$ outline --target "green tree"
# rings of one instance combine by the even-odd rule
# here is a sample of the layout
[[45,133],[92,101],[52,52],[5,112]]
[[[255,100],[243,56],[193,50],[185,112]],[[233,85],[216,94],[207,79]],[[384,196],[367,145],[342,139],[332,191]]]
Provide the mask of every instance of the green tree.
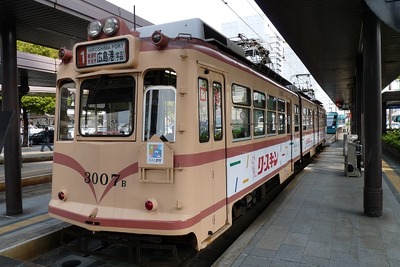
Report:
[[58,50],[46,47],[17,40],[17,50],[20,51],[33,54],[45,56],[53,58],[58,58]]
[[24,107],[31,113],[42,115],[46,113],[49,114],[54,115],[55,107],[55,97],[45,96],[30,96],[28,95],[21,98],[21,106]]
[[47,114],[54,115],[55,107],[55,97],[51,96],[32,96],[26,95],[21,98],[20,103],[21,108],[23,113],[22,114],[24,128],[23,135],[24,136],[22,146],[24,147],[28,146],[28,127],[29,123],[27,114],[29,113],[41,115],[46,113]]

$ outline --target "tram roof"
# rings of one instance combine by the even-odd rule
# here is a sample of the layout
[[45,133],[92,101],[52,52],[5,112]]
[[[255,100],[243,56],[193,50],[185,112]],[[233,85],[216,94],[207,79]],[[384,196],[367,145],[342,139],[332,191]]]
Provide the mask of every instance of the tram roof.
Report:
[[[94,19],[108,17],[113,15],[122,17],[127,23],[130,28],[134,29],[134,21],[133,14],[104,0],[2,0],[0,4],[0,28],[7,24],[12,23],[16,23],[16,39],[56,49],[64,46],[71,50],[75,43],[86,40],[86,31],[88,23]],[[42,69],[43,64],[48,65],[43,58],[37,62],[34,60],[28,63],[26,54],[21,58],[18,52],[18,79],[23,69],[23,74],[28,76],[29,85],[34,86],[55,86],[56,76],[56,70]],[[153,24],[142,18],[136,16],[136,23],[137,27]],[[1,72],[0,74],[0,82],[2,81]]]
[[[355,78],[356,60],[362,48],[361,40],[362,32],[362,18],[366,8],[363,0],[339,0],[331,1],[311,0],[303,1],[281,0],[254,0],[259,6],[299,57],[322,88],[336,104],[340,107],[351,103],[351,92],[355,84]],[[393,17],[384,14],[384,7],[379,11],[374,5],[384,4],[392,11],[397,10],[397,20],[400,20],[400,1],[389,1],[365,0],[374,13],[382,12],[377,16],[385,21],[381,23],[382,88],[384,88],[400,75],[400,21],[395,21],[397,31],[387,25],[393,24]]]

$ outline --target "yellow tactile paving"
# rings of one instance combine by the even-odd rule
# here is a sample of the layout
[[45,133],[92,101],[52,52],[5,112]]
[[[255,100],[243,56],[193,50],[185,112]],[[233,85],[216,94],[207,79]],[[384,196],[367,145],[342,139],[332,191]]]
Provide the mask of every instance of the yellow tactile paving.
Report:
[[382,161],[382,170],[395,188],[397,192],[400,192],[400,179],[399,175],[397,175],[395,171],[383,160]]
[[49,218],[50,218],[48,214],[42,214],[28,219],[11,224],[1,227],[0,228],[0,234],[3,234],[8,232],[18,230],[16,229],[21,228],[40,222],[46,220]]

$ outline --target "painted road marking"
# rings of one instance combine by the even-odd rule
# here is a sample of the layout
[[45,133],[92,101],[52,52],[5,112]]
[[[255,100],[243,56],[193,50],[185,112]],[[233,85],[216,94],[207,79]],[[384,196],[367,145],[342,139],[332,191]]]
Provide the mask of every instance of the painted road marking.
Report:
[[8,234],[9,233],[17,230],[21,228],[25,228],[31,225],[50,219],[50,217],[47,213],[45,214],[44,214],[32,217],[31,218],[20,221],[10,224],[0,227],[0,235]]
[[397,192],[400,192],[400,182],[399,175],[390,167],[388,163],[386,163],[383,159],[382,161],[382,169],[385,174],[395,188]]

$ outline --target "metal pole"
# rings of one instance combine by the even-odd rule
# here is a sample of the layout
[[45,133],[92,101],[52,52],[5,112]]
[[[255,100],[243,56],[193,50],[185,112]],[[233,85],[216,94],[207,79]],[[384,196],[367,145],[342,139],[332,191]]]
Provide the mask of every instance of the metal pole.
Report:
[[354,115],[356,120],[355,123],[355,132],[358,136],[358,140],[363,141],[362,134],[362,123],[363,105],[362,101],[363,85],[363,61],[362,56],[361,54],[357,56],[356,61],[356,96],[355,100],[356,102],[355,113]]
[[381,35],[380,20],[370,11],[366,11],[363,20],[363,42],[364,46],[363,53],[363,99],[364,107],[369,107],[364,109],[364,128],[365,140],[364,145],[365,149],[364,162],[365,169],[364,180],[364,212],[367,216],[374,217],[378,217],[382,216],[383,203],[382,176],[382,147],[381,143],[382,123],[382,103],[381,88],[382,84],[381,79]]
[[17,83],[17,63],[16,40],[16,28],[14,20],[7,19],[6,22],[1,22],[2,60],[2,77],[3,111],[13,111],[15,116],[12,116],[6,138],[4,153],[4,167],[5,179],[6,201],[6,215],[15,215],[23,213],[22,202],[21,177],[20,160],[20,128],[19,107]]

